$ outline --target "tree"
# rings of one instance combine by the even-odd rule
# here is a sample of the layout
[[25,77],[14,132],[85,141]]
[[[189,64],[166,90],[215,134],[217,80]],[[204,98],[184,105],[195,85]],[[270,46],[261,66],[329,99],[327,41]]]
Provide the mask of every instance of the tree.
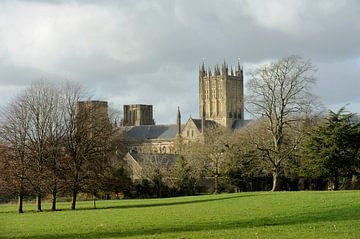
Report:
[[206,129],[204,133],[203,139],[199,141],[194,141],[190,142],[185,145],[182,153],[188,163],[195,174],[195,178],[200,179],[204,177],[212,177],[214,185],[213,193],[218,193],[220,189],[219,181],[220,177],[224,176],[225,162],[231,160],[233,155],[231,149],[232,142],[233,142],[231,133],[221,126],[214,126]]
[[56,210],[57,176],[57,164],[60,159],[60,145],[59,145],[63,130],[61,123],[62,118],[61,115],[61,95],[59,89],[55,86],[43,81],[35,81],[31,86],[24,91],[24,99],[29,116],[29,125],[27,133],[26,145],[28,149],[28,156],[30,159],[28,166],[31,172],[31,183],[37,195],[37,207],[38,211],[42,211],[41,203],[43,194],[51,189],[53,197],[52,209]]
[[339,177],[350,177],[355,174],[359,166],[360,133],[360,122],[356,119],[356,115],[352,113],[346,113],[345,108],[342,108],[336,112],[330,111],[328,116],[322,124],[314,128],[308,135],[303,147],[305,159],[304,165],[306,173],[311,176],[317,177],[322,176],[329,179],[329,188],[335,190],[339,189]]
[[249,111],[258,119],[263,118],[266,122],[266,129],[271,137],[271,141],[265,148],[259,147],[257,148],[264,152],[266,160],[271,168],[273,179],[273,184],[272,191],[278,190],[278,179],[279,173],[284,161],[288,158],[289,153],[295,149],[296,145],[292,147],[285,147],[287,140],[285,131],[304,118],[303,115],[311,111],[314,100],[314,98],[310,92],[310,87],[314,80],[313,74],[314,68],[311,63],[297,56],[289,56],[259,68],[252,73],[248,83],[248,87],[249,93],[247,101],[249,107]]
[[2,167],[6,168],[8,185],[13,185],[12,190],[19,195],[19,212],[22,212],[22,204],[24,193],[28,191],[24,184],[30,185],[37,196],[37,210],[42,212],[41,201],[43,194],[51,192],[52,196],[52,210],[56,210],[56,198],[59,190],[63,190],[65,185],[72,194],[72,209],[75,209],[77,193],[81,191],[95,193],[103,188],[107,170],[112,167],[110,158],[115,155],[120,156],[123,150],[117,137],[112,137],[113,133],[108,115],[106,102],[91,101],[79,102],[83,95],[81,87],[71,83],[67,83],[61,88],[43,81],[37,81],[27,88],[6,107],[2,111],[0,130],[1,143],[6,147],[5,156],[1,163]]
[[116,198],[119,198],[119,193],[123,193],[125,196],[129,196],[130,192],[130,189],[132,184],[131,179],[127,172],[125,168],[117,165],[113,165],[112,167],[108,169],[104,176],[103,184],[102,189],[106,194],[106,198],[109,198],[109,194],[112,193],[116,195]]
[[141,172],[142,182],[146,181],[150,182],[149,187],[152,187],[154,196],[155,195],[158,197],[163,197],[168,195],[169,191],[169,186],[173,183],[171,182],[173,179],[172,170],[171,170],[174,165],[174,160],[173,155],[167,155],[145,154],[141,154]]
[[67,188],[72,193],[72,200],[71,209],[75,211],[78,193],[82,191],[93,193],[100,187],[104,171],[109,165],[110,161],[111,146],[110,141],[112,132],[110,123],[107,117],[107,112],[102,112],[97,103],[89,101],[81,102],[80,100],[83,96],[82,90],[80,86],[72,84],[67,84],[64,91],[65,93],[65,115],[65,134],[63,140],[65,155],[66,166],[65,171],[65,177]]
[[[268,129],[268,124],[266,119],[259,119],[252,122],[238,132],[238,141],[237,142],[239,150],[238,156],[234,162],[240,164],[238,167],[245,169],[244,177],[246,178],[253,184],[252,181],[257,181],[258,185],[253,185],[250,188],[256,187],[255,188],[263,190],[267,189],[270,182],[268,182],[268,176],[273,177],[273,162],[269,160],[269,157],[273,157],[273,152],[268,149],[272,147],[273,142],[273,138]],[[282,148],[283,158],[286,159],[281,162],[281,166],[278,170],[278,173],[282,180],[277,179],[278,187],[287,185],[283,180],[288,180],[290,180],[294,185],[290,187],[293,189],[297,189],[296,185],[299,156],[299,145],[303,142],[305,135],[305,121],[299,121],[295,125],[295,123],[290,127],[286,127],[283,132],[284,138],[286,139],[283,143]]]
[[176,178],[176,187],[180,195],[193,195],[195,192],[196,178],[193,176],[191,167],[184,156],[182,155],[177,155],[175,168],[174,169],[174,174]]
[[[65,129],[64,124],[65,120],[64,115],[64,95],[60,88],[45,81],[41,80],[33,83],[14,99],[3,111],[3,121],[1,125],[1,136],[5,145],[9,148],[6,163],[11,171],[12,176],[17,175],[21,186],[26,181],[33,189],[37,196],[37,207],[38,211],[42,211],[41,200],[44,193],[51,192],[53,197],[52,204],[52,210],[56,210],[56,196],[59,189],[58,185],[59,177],[64,174],[61,170],[64,158],[63,141]],[[22,201],[21,195],[19,200]]]
[[259,187],[253,183],[257,178],[263,177],[262,168],[259,152],[257,150],[251,139],[256,131],[255,123],[250,124],[234,132],[233,144],[230,149],[233,155],[231,160],[226,161],[226,175],[227,179],[231,185],[235,186],[235,191],[251,191],[255,189],[259,190]]
[[26,191],[26,185],[30,182],[29,167],[29,161],[27,143],[27,137],[30,123],[29,110],[22,94],[14,98],[14,99],[9,105],[1,110],[2,119],[1,117],[0,133],[1,141],[5,146],[5,149],[3,157],[3,164],[7,171],[2,171],[3,175],[7,175],[6,180],[10,186],[10,191],[15,192],[18,196],[18,212],[23,214],[23,201]]

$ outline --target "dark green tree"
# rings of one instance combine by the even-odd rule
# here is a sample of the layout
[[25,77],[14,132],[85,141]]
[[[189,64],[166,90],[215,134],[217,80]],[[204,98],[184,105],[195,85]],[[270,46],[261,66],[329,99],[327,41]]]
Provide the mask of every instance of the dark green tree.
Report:
[[322,124],[314,128],[309,134],[303,146],[304,158],[304,171],[306,175],[314,177],[324,177],[329,179],[329,189],[337,190],[339,187],[339,181],[340,177],[351,177],[356,171],[358,167],[359,161],[360,133],[360,124],[356,119],[355,114],[346,112],[344,107],[337,112],[330,111],[328,116]]
[[195,192],[195,188],[196,180],[192,175],[192,170],[186,159],[182,156],[180,154],[177,158],[176,173],[176,184],[178,191],[179,195],[193,195]]

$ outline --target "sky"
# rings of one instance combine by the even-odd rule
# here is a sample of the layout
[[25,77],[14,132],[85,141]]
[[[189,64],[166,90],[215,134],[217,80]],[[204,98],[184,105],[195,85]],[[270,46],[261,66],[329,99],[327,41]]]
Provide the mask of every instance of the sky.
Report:
[[111,107],[121,110],[124,104],[153,104],[155,121],[160,124],[174,123],[178,105],[184,118],[198,116],[198,68],[202,62],[211,67],[226,60],[229,65],[235,65],[239,59],[244,68],[246,82],[250,71],[273,60],[295,54],[310,60],[317,69],[315,76],[317,81],[312,90],[320,99],[326,108],[336,110],[345,105],[351,112],[360,113],[360,1],[356,0],[270,0],[108,0],[70,0],[66,1],[56,0],[1,0],[0,8],[0,106],[6,105],[11,99],[34,81],[42,79],[55,83],[67,80],[79,83],[91,93],[94,99],[108,101]]

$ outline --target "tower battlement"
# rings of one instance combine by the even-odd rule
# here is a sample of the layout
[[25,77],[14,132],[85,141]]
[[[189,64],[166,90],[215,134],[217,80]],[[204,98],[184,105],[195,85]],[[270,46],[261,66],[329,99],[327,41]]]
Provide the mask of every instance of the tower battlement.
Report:
[[244,112],[243,89],[244,91],[243,82],[243,69],[239,61],[235,67],[230,67],[230,72],[228,66],[225,61],[221,66],[217,65],[212,69],[211,68],[205,69],[204,63],[202,63],[199,69],[199,108],[200,118],[207,120],[213,120],[227,128],[231,128],[236,120],[243,120],[244,116]]
[[108,132],[111,128],[108,112],[108,103],[105,101],[88,100],[86,101],[77,101],[77,123],[78,123],[77,127],[80,129],[85,127],[86,128],[91,129],[89,136],[96,134],[97,136],[101,132],[103,133]]
[[123,125],[126,126],[131,126],[150,125],[154,125],[155,123],[154,119],[153,118],[153,106],[151,105],[135,104],[131,104],[133,105],[124,105],[124,114]]

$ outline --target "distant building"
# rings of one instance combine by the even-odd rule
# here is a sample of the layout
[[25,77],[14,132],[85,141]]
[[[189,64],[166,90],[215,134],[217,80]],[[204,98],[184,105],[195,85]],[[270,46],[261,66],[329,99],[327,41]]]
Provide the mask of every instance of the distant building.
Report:
[[125,126],[133,126],[150,125],[154,125],[155,123],[153,117],[153,106],[151,105],[135,104],[131,105],[124,105],[123,112],[124,112],[124,116],[122,125]]
[[199,119],[194,119],[191,117],[182,125],[180,109],[178,108],[176,116],[176,124],[160,125],[155,125],[153,117],[153,109],[152,105],[145,105],[141,104],[124,106],[124,116],[122,126],[118,127],[118,132],[123,134],[124,138],[124,142],[128,150],[125,160],[128,165],[134,179],[138,179],[145,158],[153,158],[157,156],[161,162],[172,162],[175,160],[176,150],[175,144],[176,140],[181,138],[183,142],[199,140],[203,137],[204,129],[220,125],[232,130],[242,127],[249,121],[244,121],[244,105],[243,70],[239,62],[235,68],[229,68],[225,61],[220,68],[217,64],[212,71],[210,68],[206,71],[204,63],[200,66],[199,73]]
[[217,64],[212,72],[211,69],[205,70],[204,62],[201,66],[199,72],[199,108],[200,118],[204,120],[212,120],[221,125],[229,129],[234,129],[239,121],[244,120],[244,86],[243,70],[238,61],[236,69],[230,68],[230,73],[227,65],[225,61],[220,68]]
[[102,131],[106,130],[106,131],[110,130],[111,126],[110,125],[110,121],[108,111],[108,103],[105,101],[87,100],[89,101],[79,101],[78,103],[77,116],[77,120],[78,124],[77,127],[85,127],[88,129],[90,129],[89,132]]

